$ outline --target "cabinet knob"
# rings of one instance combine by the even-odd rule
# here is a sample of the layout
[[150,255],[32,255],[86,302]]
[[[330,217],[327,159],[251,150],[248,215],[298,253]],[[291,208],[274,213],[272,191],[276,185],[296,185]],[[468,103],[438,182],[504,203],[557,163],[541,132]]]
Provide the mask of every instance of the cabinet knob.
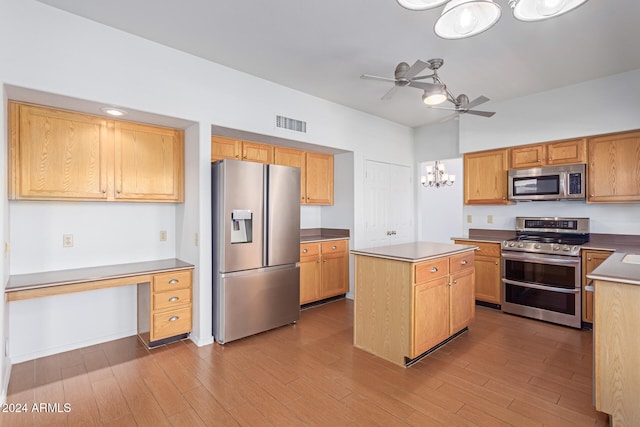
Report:
[[495,263],[496,266],[500,264],[499,263],[497,260]]
[[338,246],[334,245],[333,244],[332,249],[336,250],[334,249],[337,249],[337,247]]
[[179,283],[179,280],[177,279],[172,279],[170,280],[169,280],[168,284],[175,284]]
[[465,265],[469,262],[465,259],[463,259],[461,262],[462,265]]
[[309,250],[305,248],[304,250],[303,248],[303,253],[307,253],[308,251]]
[[325,259],[323,259],[323,262],[325,263],[328,261]]
[[171,316],[168,320],[168,321],[173,322],[178,320],[179,318],[179,316]]
[[455,280],[450,283],[453,285],[457,284],[457,280]]
[[317,263],[320,263],[320,258],[318,258]]
[[175,296],[172,297],[167,300],[170,302],[174,302],[179,300],[179,297]]
[[437,267],[432,267],[432,269],[430,270],[433,274],[434,273],[438,271]]
[[590,261],[593,259],[590,257],[588,257],[587,260]]
[[239,158],[239,155],[236,155],[233,157],[238,158]]

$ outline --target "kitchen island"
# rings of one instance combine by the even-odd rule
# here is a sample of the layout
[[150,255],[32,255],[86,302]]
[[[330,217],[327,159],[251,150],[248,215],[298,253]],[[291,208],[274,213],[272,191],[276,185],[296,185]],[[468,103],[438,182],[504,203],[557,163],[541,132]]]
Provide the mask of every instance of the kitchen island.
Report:
[[615,252],[598,267],[586,276],[593,281],[594,289],[594,402],[597,410],[609,414],[611,427],[640,425],[640,407],[637,402],[640,391],[640,368],[638,364],[640,357],[640,339],[638,333],[640,323],[640,255]]
[[474,283],[475,279],[474,260],[475,246],[424,242],[410,243],[355,250],[351,250],[355,260],[354,339],[355,346],[400,366],[408,366],[464,331],[474,318],[475,310]]

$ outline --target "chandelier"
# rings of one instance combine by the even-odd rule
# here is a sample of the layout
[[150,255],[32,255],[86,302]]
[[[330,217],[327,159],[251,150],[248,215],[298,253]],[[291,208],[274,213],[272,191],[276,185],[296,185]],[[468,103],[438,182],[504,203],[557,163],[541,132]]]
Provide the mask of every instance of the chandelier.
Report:
[[[396,0],[400,5],[407,9],[416,11],[436,8],[446,3],[434,27],[434,32],[440,37],[446,39],[459,39],[473,36],[489,29],[501,18],[501,7],[493,0]],[[556,17],[572,10],[585,3],[588,0],[507,0],[515,18],[522,21],[537,21]]]
[[421,176],[421,184],[425,187],[433,187],[437,188],[445,186],[450,186],[454,184],[455,180],[455,175],[446,173],[444,164],[439,161],[435,161],[435,166],[430,165],[426,166],[426,176]]

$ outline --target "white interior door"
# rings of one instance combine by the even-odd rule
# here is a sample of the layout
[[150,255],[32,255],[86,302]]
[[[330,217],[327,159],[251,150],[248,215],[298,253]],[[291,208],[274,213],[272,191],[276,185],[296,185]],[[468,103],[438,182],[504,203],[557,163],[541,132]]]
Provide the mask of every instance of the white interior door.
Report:
[[364,247],[370,247],[408,242],[413,240],[413,197],[411,167],[368,160],[365,163],[364,195],[365,199],[365,242]]

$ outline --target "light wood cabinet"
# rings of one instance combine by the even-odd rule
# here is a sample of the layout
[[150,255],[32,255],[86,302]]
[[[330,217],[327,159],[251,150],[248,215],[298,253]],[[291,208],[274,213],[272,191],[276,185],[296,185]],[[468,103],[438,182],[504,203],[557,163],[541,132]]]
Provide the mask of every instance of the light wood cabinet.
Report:
[[301,204],[307,205],[333,205],[334,191],[334,181],[333,156],[325,154],[300,150],[291,148],[259,143],[219,136],[211,136],[211,162],[223,159],[234,159],[259,162],[267,164],[276,164],[301,168],[301,187],[300,196]]
[[300,168],[301,196],[300,200],[302,204],[306,204],[306,152],[301,150],[277,146],[274,149],[274,163],[280,165],[296,167]]
[[10,199],[112,201],[183,202],[184,150],[183,132],[179,130],[127,122],[33,105],[9,102],[10,136],[10,182],[9,195]]
[[329,241],[302,243],[300,247],[300,305],[305,304],[347,293],[349,289],[349,271],[348,240],[333,240]]
[[473,245],[479,248],[475,253],[475,299],[481,301],[492,304],[498,305],[502,304],[501,262],[501,248],[500,243],[483,242],[464,240],[455,240],[454,243],[459,244]]
[[273,163],[273,152],[274,148],[272,145],[254,142],[219,136],[211,136],[211,162],[224,159],[234,159],[239,160],[252,161],[266,164]]
[[306,204],[313,205],[333,205],[334,187],[334,179],[333,156],[325,154],[310,152],[306,152]]
[[640,201],[640,131],[635,131],[595,137],[588,139],[588,193],[587,202],[596,203],[607,203],[636,202]]
[[594,398],[596,410],[609,414],[611,427],[636,426],[640,425],[640,406],[637,399],[640,394],[640,365],[637,358],[640,353],[640,340],[637,335],[640,324],[640,286],[612,281],[595,280],[594,331]]
[[152,200],[157,201],[183,201],[184,161],[183,157],[184,149],[183,145],[182,132],[172,129],[134,123],[115,121],[115,159],[114,163],[115,177],[115,191],[114,198],[119,200],[134,201]]
[[510,168],[513,169],[538,167],[571,164],[578,164],[586,162],[586,140],[583,138],[545,143],[514,147],[510,149]]
[[180,270],[164,273],[160,273],[153,275],[151,283],[138,284],[138,335],[147,346],[154,347],[175,340],[185,338],[192,329],[192,270]]
[[507,148],[497,150],[469,153],[464,154],[464,204],[473,205],[509,204],[508,198],[508,188],[507,177],[509,160]]
[[475,316],[474,280],[474,252],[470,251],[416,263],[355,254],[355,284],[354,345],[401,366],[420,356],[467,327]]
[[589,285],[593,283],[585,276],[590,273],[609,257],[613,253],[612,251],[592,250],[583,250],[581,254],[582,260],[582,321],[590,323],[593,323],[594,303],[594,292],[585,288]]

